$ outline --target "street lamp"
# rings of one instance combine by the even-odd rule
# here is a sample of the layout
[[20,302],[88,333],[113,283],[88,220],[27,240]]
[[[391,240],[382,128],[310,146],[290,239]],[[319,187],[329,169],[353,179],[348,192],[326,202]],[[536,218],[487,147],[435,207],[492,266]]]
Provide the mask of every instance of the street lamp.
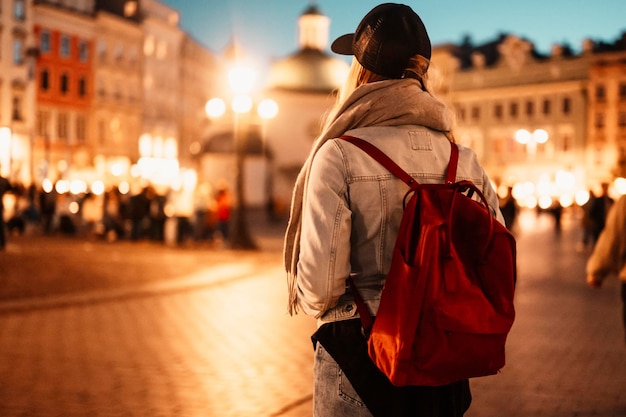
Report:
[[[231,93],[230,108],[234,114],[233,123],[233,129],[235,160],[235,195],[234,214],[231,220],[232,231],[230,244],[232,248],[252,250],[258,248],[250,234],[245,211],[246,207],[244,187],[245,173],[245,155],[250,123],[249,117],[254,105],[254,101],[250,94],[254,86],[256,76],[254,71],[245,67],[235,67],[229,71],[228,76],[229,85]],[[227,105],[222,98],[217,97],[209,100],[205,107],[206,114],[213,119],[223,116],[227,111]],[[261,119],[266,120],[275,116],[278,110],[278,106],[273,100],[265,99],[260,102],[257,107],[257,114]]]
[[543,144],[547,142],[549,138],[549,135],[547,131],[543,129],[537,129],[532,132],[525,129],[520,129],[515,132],[515,140],[521,144],[526,145],[527,154],[532,160],[536,156],[537,144]]
[[13,147],[12,132],[10,127],[2,126],[4,127],[0,127],[0,170],[1,168],[0,175],[2,175],[5,171],[7,177],[11,177],[12,173],[12,164],[13,152],[12,154]]

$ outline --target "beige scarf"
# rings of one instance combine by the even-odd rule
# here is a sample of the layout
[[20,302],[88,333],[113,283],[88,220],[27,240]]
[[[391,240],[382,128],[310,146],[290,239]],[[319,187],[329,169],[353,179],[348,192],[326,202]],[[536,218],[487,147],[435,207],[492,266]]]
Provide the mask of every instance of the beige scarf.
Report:
[[361,127],[376,126],[420,125],[444,132],[451,138],[452,114],[443,103],[423,90],[419,80],[410,79],[391,80],[369,83],[359,87],[347,98],[334,117],[317,139],[297,178],[293,191],[290,217],[284,240],[284,263],[288,276],[288,287],[289,299],[288,310],[291,315],[297,313],[297,265],[299,258],[302,208],[306,201],[306,192],[311,163],[316,153],[327,140],[339,137],[349,130]]

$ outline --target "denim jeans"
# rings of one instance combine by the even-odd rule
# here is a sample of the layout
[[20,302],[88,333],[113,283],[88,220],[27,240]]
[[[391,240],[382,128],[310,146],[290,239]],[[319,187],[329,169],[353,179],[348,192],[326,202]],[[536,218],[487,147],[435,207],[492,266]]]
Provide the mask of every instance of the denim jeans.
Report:
[[[321,344],[317,342],[314,363],[314,392],[313,399],[314,417],[373,417],[365,405],[335,361]],[[402,387],[399,392],[388,393],[394,397],[389,405],[389,415],[418,417],[462,417],[471,404],[471,393],[468,379],[448,385],[439,387]]]
[[317,343],[315,355],[314,368],[314,378],[315,380],[313,401],[314,417],[372,417],[372,415],[363,403],[337,364],[320,343]]

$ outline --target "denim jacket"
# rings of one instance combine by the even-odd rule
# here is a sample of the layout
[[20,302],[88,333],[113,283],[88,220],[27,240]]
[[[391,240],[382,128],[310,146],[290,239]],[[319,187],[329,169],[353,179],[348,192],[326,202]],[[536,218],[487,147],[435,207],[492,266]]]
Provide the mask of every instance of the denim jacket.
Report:
[[[303,205],[300,257],[298,264],[298,303],[305,313],[318,318],[318,324],[358,317],[353,298],[346,286],[347,276],[352,276],[371,313],[376,314],[385,277],[390,267],[395,240],[403,212],[402,201],[409,187],[363,151],[350,143],[334,138],[323,145],[314,157],[307,187],[307,197]],[[443,133],[420,126],[411,125],[387,127],[377,126],[354,129],[345,133],[367,140],[378,147],[420,183],[443,183],[450,155],[450,143]],[[495,216],[502,222],[497,196],[472,149],[459,145],[459,157],[457,180],[470,180],[483,192]]]

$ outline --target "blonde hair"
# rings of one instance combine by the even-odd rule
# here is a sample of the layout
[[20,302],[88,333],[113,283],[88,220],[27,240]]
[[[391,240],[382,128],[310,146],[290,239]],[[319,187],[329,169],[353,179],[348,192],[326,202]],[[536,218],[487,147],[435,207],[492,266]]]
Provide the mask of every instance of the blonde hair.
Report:
[[[324,130],[331,124],[340,108],[350,95],[360,86],[369,83],[390,79],[375,73],[365,68],[353,57],[350,69],[347,78],[337,94],[337,99],[331,111],[328,113],[324,123]],[[409,60],[406,70],[405,69],[403,78],[414,78],[421,82],[423,90],[435,98],[438,98],[435,92],[442,84],[442,76],[439,70],[434,67],[430,61],[421,55],[416,55]],[[454,138],[451,132],[446,132],[446,135],[450,141],[454,142]],[[449,112],[453,115],[456,115],[453,111]]]

